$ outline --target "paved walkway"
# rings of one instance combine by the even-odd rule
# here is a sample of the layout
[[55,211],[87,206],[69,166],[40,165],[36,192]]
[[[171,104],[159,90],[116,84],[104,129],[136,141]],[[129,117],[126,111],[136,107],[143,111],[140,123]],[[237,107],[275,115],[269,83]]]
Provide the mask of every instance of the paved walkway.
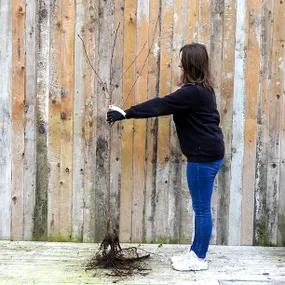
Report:
[[[224,246],[210,246],[208,254],[209,266],[208,271],[192,272],[181,272],[172,270],[169,259],[173,254],[179,253],[186,249],[186,245],[164,245],[160,246],[147,244],[140,245],[141,248],[154,253],[147,262],[147,266],[152,269],[148,275],[144,276],[139,275],[122,279],[111,277],[106,277],[105,272],[101,270],[94,272],[85,272],[83,267],[86,262],[97,250],[99,244],[84,243],[47,242],[0,241],[0,285],[23,284],[27,285],[36,284],[44,285],[73,284],[93,284],[100,285],[123,284],[182,285],[194,284],[209,285],[244,285],[271,284],[278,285],[285,284],[285,248],[279,247]],[[127,247],[131,244],[122,244],[122,247]]]

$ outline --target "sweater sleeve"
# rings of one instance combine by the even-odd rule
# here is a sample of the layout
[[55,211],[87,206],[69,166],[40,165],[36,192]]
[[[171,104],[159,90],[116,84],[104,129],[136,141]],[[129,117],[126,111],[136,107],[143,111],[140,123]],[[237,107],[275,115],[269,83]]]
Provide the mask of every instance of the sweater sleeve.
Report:
[[129,109],[125,110],[127,119],[132,118],[145,118],[154,117],[173,114],[180,112],[186,111],[190,109],[193,103],[191,99],[191,94],[184,89],[181,88],[163,97],[157,97],[144,102],[133,106]]

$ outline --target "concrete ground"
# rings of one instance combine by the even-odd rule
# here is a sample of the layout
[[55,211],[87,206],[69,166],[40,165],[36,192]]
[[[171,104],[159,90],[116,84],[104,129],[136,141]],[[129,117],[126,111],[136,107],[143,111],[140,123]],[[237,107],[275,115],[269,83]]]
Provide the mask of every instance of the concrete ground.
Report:
[[[36,284],[46,285],[71,284],[95,284],[99,285],[124,284],[183,285],[189,284],[218,285],[228,285],[232,284],[243,285],[271,284],[278,285],[285,284],[285,247],[222,246],[210,245],[208,253],[209,269],[205,271],[196,271],[180,272],[172,269],[170,262],[170,257],[185,250],[187,245],[172,245],[143,244],[138,247],[152,253],[145,266],[151,269],[146,276],[138,275],[122,278],[106,276],[106,270],[85,271],[84,266],[90,257],[92,257],[98,248],[98,244],[90,243],[48,242],[10,241],[0,241],[0,285],[23,284],[27,285]],[[136,246],[139,244],[121,244],[123,247]]]

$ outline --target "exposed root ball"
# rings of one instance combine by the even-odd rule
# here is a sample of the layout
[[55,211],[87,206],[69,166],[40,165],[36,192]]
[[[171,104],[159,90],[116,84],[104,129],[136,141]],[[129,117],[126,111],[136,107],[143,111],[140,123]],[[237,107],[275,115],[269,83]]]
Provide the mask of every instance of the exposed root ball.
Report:
[[105,237],[103,241],[100,245],[98,252],[91,259],[87,264],[85,270],[97,269],[98,268],[107,269],[111,269],[111,273],[107,273],[107,275],[114,276],[125,276],[132,275],[136,273],[143,274],[143,275],[148,274],[144,271],[151,270],[145,268],[142,262],[145,259],[149,257],[149,254],[145,254],[143,255],[138,253],[139,249],[135,247],[131,247],[122,249],[120,245],[118,236],[115,230],[113,234],[108,233]]

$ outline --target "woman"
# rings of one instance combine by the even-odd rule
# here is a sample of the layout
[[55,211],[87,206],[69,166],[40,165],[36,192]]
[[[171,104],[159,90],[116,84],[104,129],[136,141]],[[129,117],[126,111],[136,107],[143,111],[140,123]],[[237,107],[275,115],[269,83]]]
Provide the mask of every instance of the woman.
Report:
[[208,268],[208,262],[206,258],[212,230],[211,203],[211,198],[215,177],[221,166],[224,156],[224,145],[222,129],[219,127],[220,117],[217,108],[215,94],[210,79],[208,54],[204,45],[197,43],[194,43],[183,46],[180,50],[180,54],[181,62],[179,66],[182,70],[180,88],[174,92],[164,97],[157,97],[137,105],[133,106],[125,111],[116,106],[110,106],[107,115],[107,122],[111,124],[119,120],[134,118],[145,118],[154,117],[172,114],[181,148],[182,152],[187,158],[187,180],[192,201],[192,205],[195,215],[195,235],[191,246],[185,253],[171,258],[173,268],[177,270],[202,270]]

